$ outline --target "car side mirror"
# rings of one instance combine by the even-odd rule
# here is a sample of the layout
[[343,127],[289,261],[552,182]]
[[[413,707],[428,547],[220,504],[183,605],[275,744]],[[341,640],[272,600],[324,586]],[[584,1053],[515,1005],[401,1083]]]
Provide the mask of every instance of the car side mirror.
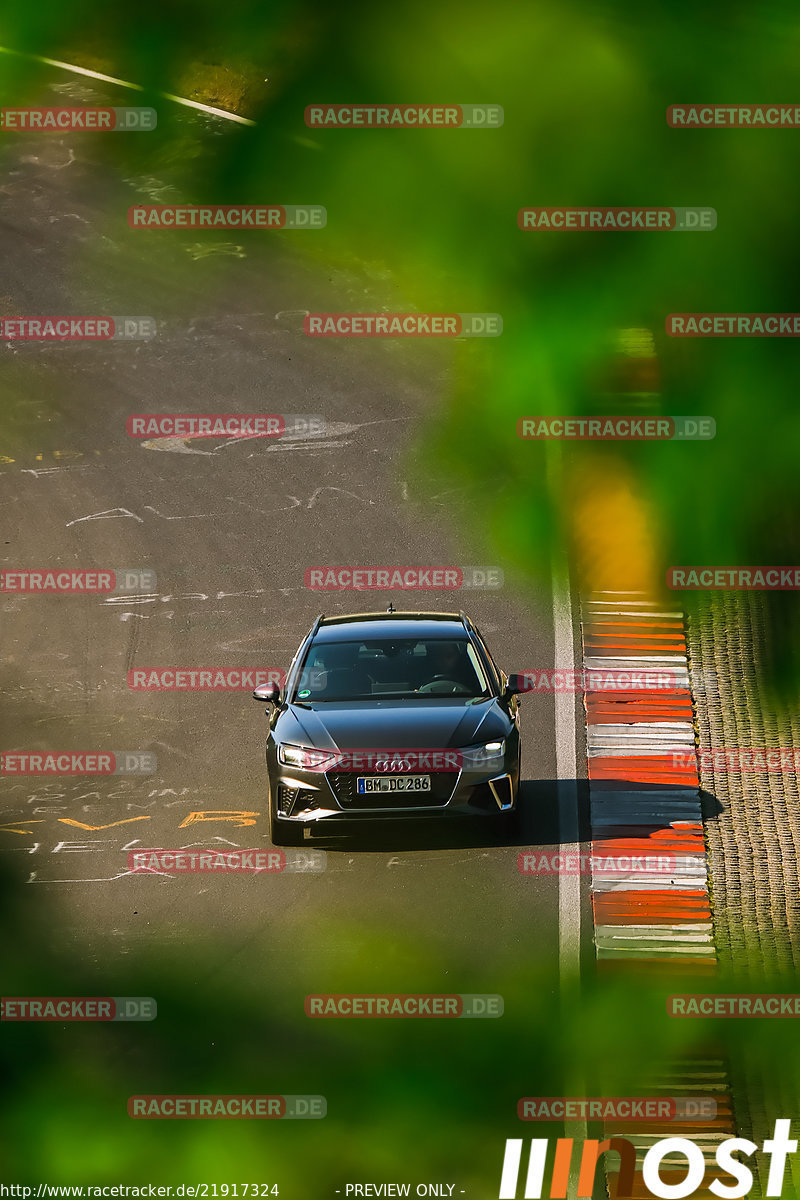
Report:
[[277,683],[271,682],[257,686],[252,693],[254,699],[258,701],[276,704],[280,702],[280,689]]
[[509,675],[504,690],[504,695],[508,697],[529,691],[529,687],[526,675],[517,673]]

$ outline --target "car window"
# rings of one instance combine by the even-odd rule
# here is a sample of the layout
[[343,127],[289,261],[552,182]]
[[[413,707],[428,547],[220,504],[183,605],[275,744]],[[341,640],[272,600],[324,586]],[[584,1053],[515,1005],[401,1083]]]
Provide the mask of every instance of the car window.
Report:
[[477,698],[489,693],[489,685],[480,658],[467,638],[441,639],[410,639],[338,642],[319,641],[311,644],[301,672],[294,698],[308,702],[320,702],[363,699],[378,696],[401,698],[424,697],[428,698],[445,697]]
[[479,643],[480,652],[485,658],[491,674],[494,676],[495,683],[498,687],[501,683],[502,673],[500,669],[497,665],[486,643],[486,641],[479,629],[473,625],[473,631]]

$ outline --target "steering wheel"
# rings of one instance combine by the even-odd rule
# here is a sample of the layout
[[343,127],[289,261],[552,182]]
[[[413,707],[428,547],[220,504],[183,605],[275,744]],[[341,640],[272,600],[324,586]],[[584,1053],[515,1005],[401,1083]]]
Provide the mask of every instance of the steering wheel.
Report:
[[470,694],[471,689],[467,686],[457,681],[450,680],[444,675],[435,675],[432,680],[417,689],[418,693],[433,694],[447,694],[466,695]]

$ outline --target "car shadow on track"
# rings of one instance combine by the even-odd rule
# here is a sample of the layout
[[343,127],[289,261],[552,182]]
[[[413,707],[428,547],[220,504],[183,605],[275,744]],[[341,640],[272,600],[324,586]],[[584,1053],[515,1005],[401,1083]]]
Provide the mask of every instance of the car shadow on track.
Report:
[[[594,842],[615,841],[621,839],[646,839],[656,844],[664,838],[672,838],[697,832],[686,826],[696,824],[698,814],[678,810],[685,803],[695,810],[699,799],[700,812],[704,825],[717,819],[725,809],[713,793],[690,786],[671,786],[666,790],[664,785],[632,783],[622,780],[608,780],[606,790],[611,794],[615,789],[635,795],[636,804],[623,819],[616,819],[613,825],[598,826],[590,833],[588,824],[582,832],[582,839],[591,838]],[[661,803],[661,797],[668,791],[668,804]],[[625,805],[617,805],[617,811],[625,815]],[[595,793],[596,799],[602,797],[603,792]]]

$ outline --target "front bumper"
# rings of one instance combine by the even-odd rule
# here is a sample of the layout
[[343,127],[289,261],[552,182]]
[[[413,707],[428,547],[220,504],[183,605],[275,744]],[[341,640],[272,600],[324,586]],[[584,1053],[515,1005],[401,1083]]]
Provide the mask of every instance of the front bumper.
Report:
[[[316,827],[325,822],[466,817],[492,817],[515,810],[519,783],[519,762],[508,763],[508,754],[493,766],[447,772],[430,772],[431,788],[430,793],[381,793],[360,797],[356,792],[357,772],[327,772],[309,771],[279,764],[274,750],[267,758],[272,803],[279,818],[300,825]],[[401,797],[408,797],[404,804]]]

